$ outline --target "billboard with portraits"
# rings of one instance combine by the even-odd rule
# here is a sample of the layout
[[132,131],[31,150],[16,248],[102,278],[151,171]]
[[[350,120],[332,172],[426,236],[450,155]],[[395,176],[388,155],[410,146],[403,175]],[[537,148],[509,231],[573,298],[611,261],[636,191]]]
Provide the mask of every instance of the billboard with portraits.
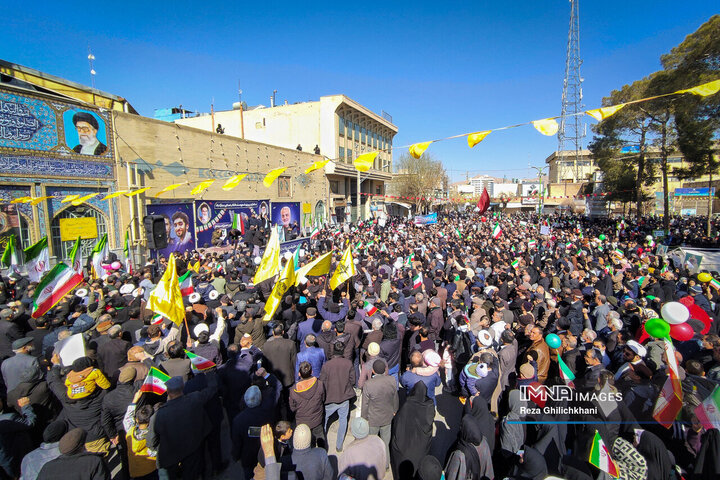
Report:
[[280,225],[284,227],[290,226],[294,223],[301,225],[300,202],[273,202],[271,212],[271,221],[273,225]]
[[246,225],[250,215],[256,214],[261,215],[269,215],[270,209],[270,200],[195,200],[194,205],[196,220],[197,244],[200,247],[213,246],[213,232],[220,231],[215,235],[216,241],[220,239],[224,241],[227,237],[226,231],[231,227],[232,223],[233,215],[237,213],[241,214]]
[[158,250],[156,254],[168,257],[172,253],[182,253],[196,249],[196,242],[195,231],[193,221],[193,204],[187,203],[180,204],[151,204],[146,206],[146,211],[148,215],[160,215],[164,217],[165,221],[166,231],[168,238],[168,247]]

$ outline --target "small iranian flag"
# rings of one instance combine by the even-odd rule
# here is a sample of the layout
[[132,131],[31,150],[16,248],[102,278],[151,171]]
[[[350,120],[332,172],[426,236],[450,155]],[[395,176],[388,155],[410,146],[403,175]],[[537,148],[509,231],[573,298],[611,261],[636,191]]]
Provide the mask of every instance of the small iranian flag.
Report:
[[407,257],[405,262],[405,266],[411,267],[414,260],[414,252]]
[[570,249],[572,246],[573,245],[572,242],[567,242],[566,245],[566,249]]
[[413,288],[419,288],[422,286],[423,282],[422,275],[419,273],[417,273],[413,278]]
[[92,251],[92,265],[94,277],[97,278],[105,279],[108,275],[102,267],[102,263],[107,257],[109,252],[109,248],[107,243],[108,239],[107,234],[104,234],[94,247]]
[[171,378],[167,374],[152,366],[145,380],[140,389],[142,392],[153,393],[161,395],[167,391],[166,382]]
[[367,316],[371,316],[375,314],[378,310],[374,305],[367,301],[365,301],[363,307],[363,308],[366,312]]
[[8,268],[13,272],[18,274],[21,272],[21,268],[23,264],[23,251],[19,244],[17,237],[13,233],[10,237],[0,261],[3,267]]
[[47,273],[41,280],[37,286],[33,298],[32,318],[38,318],[46,313],[74,288],[83,281],[83,276],[61,261]]
[[516,269],[519,265],[519,259],[516,259],[511,262],[511,266]]
[[535,248],[537,246],[537,242],[534,240],[530,240],[528,243],[528,248]]
[[705,428],[707,430],[720,428],[720,386],[716,386],[711,395],[695,408],[695,413],[698,419]]
[[492,232],[492,238],[495,239],[499,238],[502,232],[501,227],[498,225],[500,224],[496,222]]
[[154,325],[159,325],[163,323],[164,319],[164,317],[163,316],[159,314],[154,314],[151,320],[151,324]]
[[574,387],[573,379],[574,381],[575,375],[566,363],[562,359],[560,355],[558,355],[559,371],[561,377],[565,384]]
[[617,466],[613,460],[598,431],[596,430],[589,457],[589,463],[601,470],[607,473],[614,478],[619,478],[619,471]]
[[458,236],[458,237],[462,239],[462,235],[459,229],[456,226],[455,231]]
[[720,290],[720,281],[717,281],[719,280],[713,278],[709,283],[709,285],[717,290]]
[[617,255],[621,257],[624,257],[624,252],[620,249],[615,249],[614,252]]
[[515,246],[513,244],[511,247],[511,252],[515,252],[516,250]]
[[193,271],[189,269],[185,274],[179,277],[178,280],[182,296],[188,296],[194,292],[194,288],[192,282],[192,277]]
[[234,213],[233,216],[232,226],[231,228],[239,230],[243,236],[245,233],[245,229],[244,222],[240,213]]
[[380,251],[383,252],[387,252],[387,248],[385,244],[384,244],[382,245],[381,246]]
[[129,231],[126,231],[125,239],[123,249],[123,254],[125,261],[125,267],[128,274],[133,274],[133,270],[132,259],[130,251]]
[[40,241],[24,250],[25,263],[26,271],[31,282],[39,282],[45,272],[49,270],[48,238],[45,235]]
[[317,226],[313,228],[310,234],[310,238],[313,239],[317,237],[319,235],[320,231],[318,227]]
[[190,359],[192,369],[196,371],[203,371],[215,367],[216,365],[215,363],[201,356],[195,354],[185,349],[186,356]]

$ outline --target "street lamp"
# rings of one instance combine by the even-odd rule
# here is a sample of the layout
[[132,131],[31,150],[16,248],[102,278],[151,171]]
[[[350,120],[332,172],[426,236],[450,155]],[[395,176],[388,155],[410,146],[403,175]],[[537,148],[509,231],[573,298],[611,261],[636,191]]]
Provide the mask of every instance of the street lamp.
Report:
[[544,190],[542,182],[542,175],[544,170],[548,168],[548,166],[538,167],[527,164],[530,169],[535,169],[538,173],[538,181],[540,185],[540,191],[539,196],[540,194],[538,209],[538,213],[541,214],[543,208]]

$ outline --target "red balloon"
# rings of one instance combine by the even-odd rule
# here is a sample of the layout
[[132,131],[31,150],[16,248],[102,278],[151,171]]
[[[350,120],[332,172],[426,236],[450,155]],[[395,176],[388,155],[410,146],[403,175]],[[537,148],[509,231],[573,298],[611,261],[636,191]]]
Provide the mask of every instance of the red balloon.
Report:
[[482,218],[481,216],[481,222],[483,223],[487,222],[487,218],[483,216]]
[[670,335],[674,340],[684,341],[692,339],[694,335],[694,331],[691,326],[686,323],[676,324],[670,325]]

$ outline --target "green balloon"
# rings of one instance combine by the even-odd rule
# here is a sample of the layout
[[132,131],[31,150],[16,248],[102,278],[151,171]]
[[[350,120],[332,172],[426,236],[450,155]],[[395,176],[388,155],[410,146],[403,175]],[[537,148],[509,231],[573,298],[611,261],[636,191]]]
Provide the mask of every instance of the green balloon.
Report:
[[650,319],[646,322],[644,327],[646,332],[651,336],[657,338],[668,338],[670,331],[670,325],[664,320],[660,318],[654,318]]
[[606,237],[605,234],[600,234],[599,237],[600,240],[603,241],[607,238]]
[[551,333],[551,334],[547,335],[545,339],[547,345],[551,348],[559,348],[562,344],[561,340],[559,336]]

